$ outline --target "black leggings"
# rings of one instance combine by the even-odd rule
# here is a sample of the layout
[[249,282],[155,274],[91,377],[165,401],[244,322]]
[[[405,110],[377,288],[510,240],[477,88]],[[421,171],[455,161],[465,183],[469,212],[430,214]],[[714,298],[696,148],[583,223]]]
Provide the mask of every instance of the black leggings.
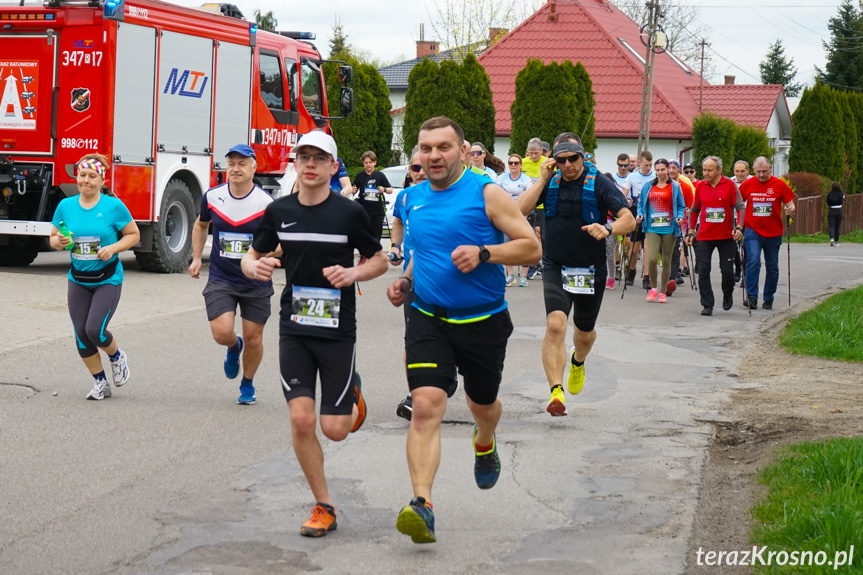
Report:
[[68,307],[76,338],[76,347],[81,358],[85,358],[98,354],[98,348],[108,348],[113,341],[113,335],[106,329],[117,307],[120,299],[122,286],[110,284],[86,286],[69,280],[67,294]]
[[[831,240],[839,241],[840,230],[842,218],[841,211],[837,214],[828,214],[828,234]],[[830,212],[834,211],[831,208]]]
[[369,215],[371,223],[372,231],[376,238],[380,239],[382,236],[383,225],[385,218],[385,214],[371,214]]

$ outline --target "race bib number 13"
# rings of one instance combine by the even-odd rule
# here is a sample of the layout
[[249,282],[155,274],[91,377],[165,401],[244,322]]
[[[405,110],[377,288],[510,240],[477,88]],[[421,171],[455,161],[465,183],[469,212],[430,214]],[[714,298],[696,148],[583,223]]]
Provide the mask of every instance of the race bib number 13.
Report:
[[341,291],[337,289],[319,288],[299,286],[292,286],[292,308],[291,321],[303,325],[308,325],[329,328],[337,328],[339,324],[340,301]]
[[584,268],[564,267],[561,271],[563,283],[563,289],[569,293],[578,294],[594,294],[595,272],[595,268]]

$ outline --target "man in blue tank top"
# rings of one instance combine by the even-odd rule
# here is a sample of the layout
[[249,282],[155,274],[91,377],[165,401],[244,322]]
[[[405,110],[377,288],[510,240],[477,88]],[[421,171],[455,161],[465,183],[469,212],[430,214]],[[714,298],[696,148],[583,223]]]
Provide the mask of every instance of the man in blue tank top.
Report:
[[[571,394],[579,393],[584,383],[584,363],[596,338],[595,328],[607,279],[615,271],[606,269],[605,239],[610,236],[622,235],[635,229],[635,221],[624,197],[610,180],[598,175],[596,167],[584,159],[585,152],[577,136],[571,133],[562,133],[555,139],[552,159],[542,165],[540,179],[518,197],[517,204],[522,213],[527,214],[538,204],[545,203],[546,235],[543,240],[543,284],[546,313],[546,332],[542,349],[542,360],[552,393],[545,409],[553,416],[567,416],[565,398],[560,379],[566,363],[565,339],[568,315],[572,309],[575,328],[570,356],[568,389]],[[608,222],[609,212],[618,219]]]
[[[388,298],[399,307],[413,284],[414,297],[406,330],[407,373],[414,406],[407,441],[407,457],[415,497],[398,514],[397,528],[417,543],[435,542],[434,517],[431,502],[432,485],[440,460],[440,426],[447,404],[447,391],[458,369],[463,378],[467,402],[476,423],[473,435],[476,484],[482,489],[492,488],[500,475],[500,463],[494,433],[503,409],[498,394],[508,337],[513,331],[505,299],[505,276],[502,264],[521,264],[539,259],[542,250],[531,228],[507,193],[485,175],[474,174],[463,165],[462,158],[467,149],[462,128],[447,117],[437,117],[424,122],[419,131],[419,159],[428,180],[415,186],[404,197],[404,225],[412,256],[405,274],[388,287]],[[504,233],[512,240],[504,244]]]

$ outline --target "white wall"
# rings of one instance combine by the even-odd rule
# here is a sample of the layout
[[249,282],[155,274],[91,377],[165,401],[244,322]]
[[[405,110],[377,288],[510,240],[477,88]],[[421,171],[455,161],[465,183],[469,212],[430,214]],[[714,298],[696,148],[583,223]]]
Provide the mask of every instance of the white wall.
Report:
[[[597,139],[597,148],[594,153],[597,167],[604,172],[615,172],[617,157],[620,153],[636,154],[638,146],[638,139]],[[680,152],[692,146],[691,140],[664,140],[650,139],[648,150],[653,154],[654,160],[661,158],[669,160],[680,160]],[[689,162],[688,153],[685,160]]]
[[[616,163],[617,155],[621,153],[635,154],[637,150],[637,139],[597,139],[597,148],[594,152],[597,165],[602,171],[612,172],[616,170]],[[691,140],[651,140],[649,148],[655,159],[662,158],[679,160],[681,151],[692,146]],[[503,159],[509,150],[510,138],[498,137],[495,140],[495,155]],[[685,161],[690,161],[688,152],[685,157]],[[518,153],[524,154],[524,150]]]

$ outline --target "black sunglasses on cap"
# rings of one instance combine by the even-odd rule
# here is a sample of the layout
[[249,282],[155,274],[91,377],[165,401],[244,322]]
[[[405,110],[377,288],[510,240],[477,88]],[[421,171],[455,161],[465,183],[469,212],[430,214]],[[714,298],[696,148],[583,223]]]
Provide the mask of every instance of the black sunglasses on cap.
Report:
[[416,165],[411,165],[410,168],[413,172],[418,172],[422,170],[422,166],[418,164],[414,164]]
[[581,154],[575,154],[571,156],[555,156],[554,159],[558,164],[563,165],[568,161],[573,164],[579,159],[583,157]]

